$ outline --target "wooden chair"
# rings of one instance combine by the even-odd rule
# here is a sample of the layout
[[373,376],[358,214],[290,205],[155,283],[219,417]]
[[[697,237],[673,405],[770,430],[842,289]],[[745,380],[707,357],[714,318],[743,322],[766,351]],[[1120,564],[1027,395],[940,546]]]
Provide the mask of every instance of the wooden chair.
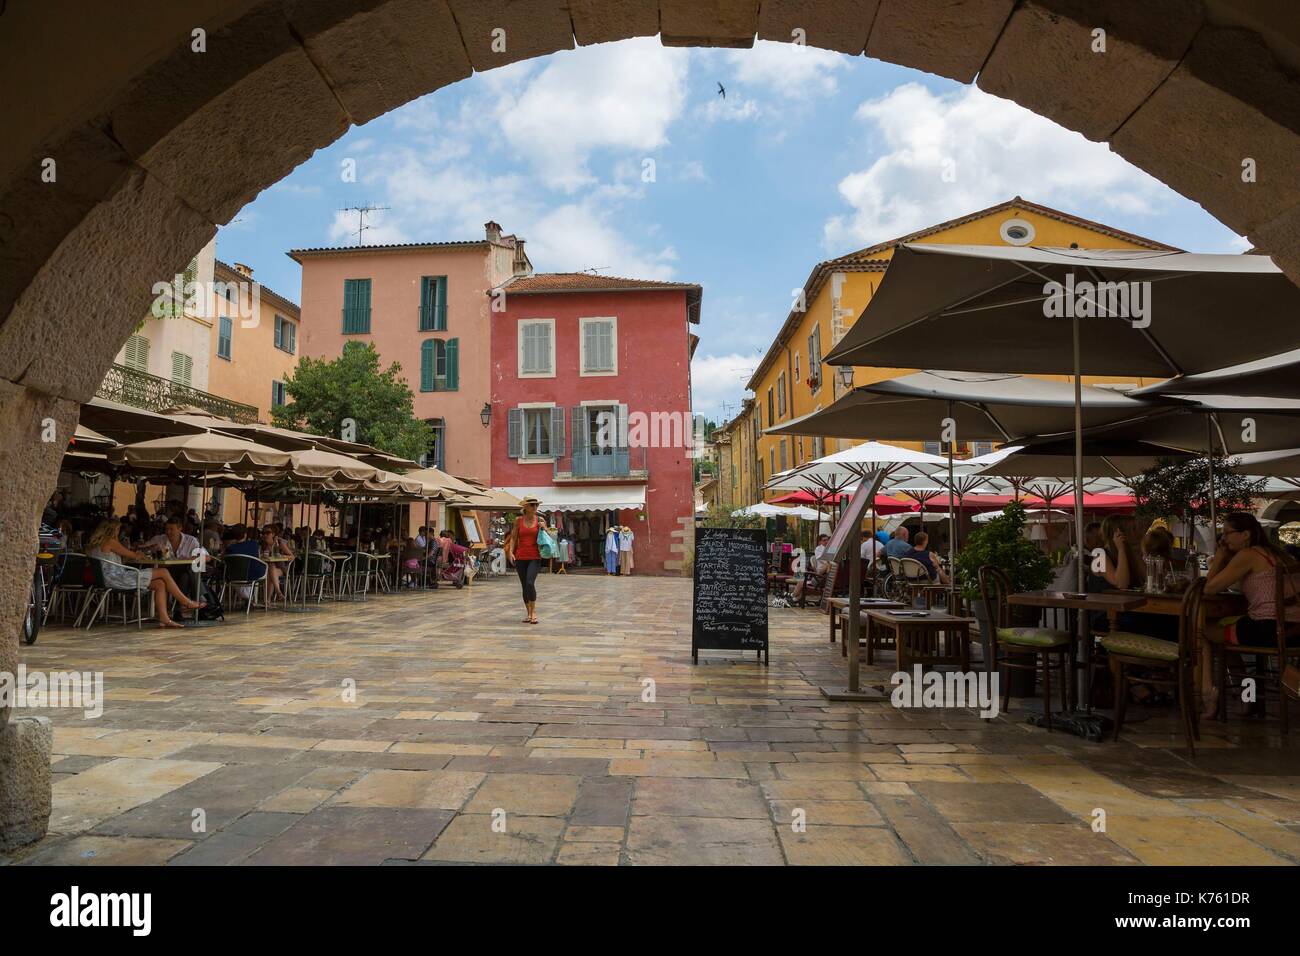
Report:
[[1112,631],[1102,636],[1099,643],[1106,649],[1114,682],[1115,714],[1114,740],[1118,741],[1125,717],[1129,684],[1134,683],[1173,689],[1178,699],[1189,755],[1194,757],[1194,741],[1199,739],[1199,718],[1196,712],[1193,689],[1200,620],[1200,608],[1205,582],[1203,578],[1196,581],[1183,596],[1179,618],[1179,638],[1176,643],[1152,636],[1122,631]]
[[[993,669],[1041,671],[1043,682],[1043,710],[1047,729],[1051,731],[1051,667],[1054,662],[1058,669],[1062,710],[1068,707],[1069,682],[1067,677],[1072,638],[1068,631],[1042,627],[1013,626],[1010,622],[1010,607],[1008,599],[1013,590],[1008,576],[996,566],[984,565],[978,571],[979,590],[988,618],[981,626],[991,623],[988,645]],[[1002,674],[1002,711],[1007,711],[1010,695],[1009,674]]]
[[1217,718],[1221,721],[1227,720],[1228,674],[1228,655],[1254,655],[1260,664],[1269,659],[1275,660],[1276,668],[1256,667],[1256,677],[1260,691],[1258,702],[1261,714],[1264,706],[1266,688],[1273,687],[1279,691],[1279,718],[1281,735],[1287,736],[1289,732],[1289,718],[1286,695],[1282,690],[1281,677],[1289,662],[1300,659],[1300,646],[1288,647],[1286,638],[1300,636],[1300,623],[1284,621],[1287,605],[1294,607],[1297,602],[1296,591],[1281,561],[1277,561],[1275,568],[1275,582],[1274,601],[1275,613],[1282,615],[1281,626],[1276,629],[1276,643],[1263,645],[1229,644],[1219,639],[1211,640],[1212,655],[1216,658],[1216,682],[1220,689]]

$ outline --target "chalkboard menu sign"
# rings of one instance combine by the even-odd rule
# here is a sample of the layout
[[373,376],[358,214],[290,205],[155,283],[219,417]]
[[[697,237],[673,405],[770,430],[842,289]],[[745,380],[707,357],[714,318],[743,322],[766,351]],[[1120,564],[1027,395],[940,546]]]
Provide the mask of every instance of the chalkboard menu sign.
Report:
[[767,664],[768,644],[766,532],[762,530],[698,527],[695,532],[694,584],[692,610],[692,656],[697,664],[700,649],[755,650]]

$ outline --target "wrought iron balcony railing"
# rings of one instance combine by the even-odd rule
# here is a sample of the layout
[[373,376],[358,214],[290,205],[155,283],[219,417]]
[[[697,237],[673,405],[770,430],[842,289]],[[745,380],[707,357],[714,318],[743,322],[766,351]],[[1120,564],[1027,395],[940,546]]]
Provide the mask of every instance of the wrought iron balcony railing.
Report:
[[580,448],[573,453],[555,459],[554,476],[556,480],[629,479],[644,479],[648,477],[647,456],[645,447],[625,448],[602,449]]
[[238,402],[115,363],[110,368],[96,394],[100,397],[153,411],[184,406],[198,407],[218,416],[239,422],[254,422],[258,420],[258,408]]

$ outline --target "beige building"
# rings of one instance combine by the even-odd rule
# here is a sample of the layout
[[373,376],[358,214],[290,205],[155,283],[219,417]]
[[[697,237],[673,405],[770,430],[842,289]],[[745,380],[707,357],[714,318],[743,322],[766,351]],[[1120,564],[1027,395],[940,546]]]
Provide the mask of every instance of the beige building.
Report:
[[254,281],[254,269],[240,263],[229,264],[215,260],[214,275],[217,285],[226,294],[217,300],[217,315],[211,323],[207,380],[208,390],[224,398],[255,407],[259,421],[269,422],[272,408],[284,402],[284,381],[298,362],[298,329],[300,314],[298,305],[271,289]]

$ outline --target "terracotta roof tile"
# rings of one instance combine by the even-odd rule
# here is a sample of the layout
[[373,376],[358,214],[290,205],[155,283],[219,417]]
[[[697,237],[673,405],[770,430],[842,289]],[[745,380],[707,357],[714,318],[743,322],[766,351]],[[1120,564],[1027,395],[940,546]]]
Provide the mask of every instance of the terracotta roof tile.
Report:
[[577,273],[537,273],[530,276],[515,278],[506,285],[509,294],[529,294],[574,291],[629,291],[662,289],[667,290],[697,290],[702,288],[696,284],[637,279],[581,272]]

